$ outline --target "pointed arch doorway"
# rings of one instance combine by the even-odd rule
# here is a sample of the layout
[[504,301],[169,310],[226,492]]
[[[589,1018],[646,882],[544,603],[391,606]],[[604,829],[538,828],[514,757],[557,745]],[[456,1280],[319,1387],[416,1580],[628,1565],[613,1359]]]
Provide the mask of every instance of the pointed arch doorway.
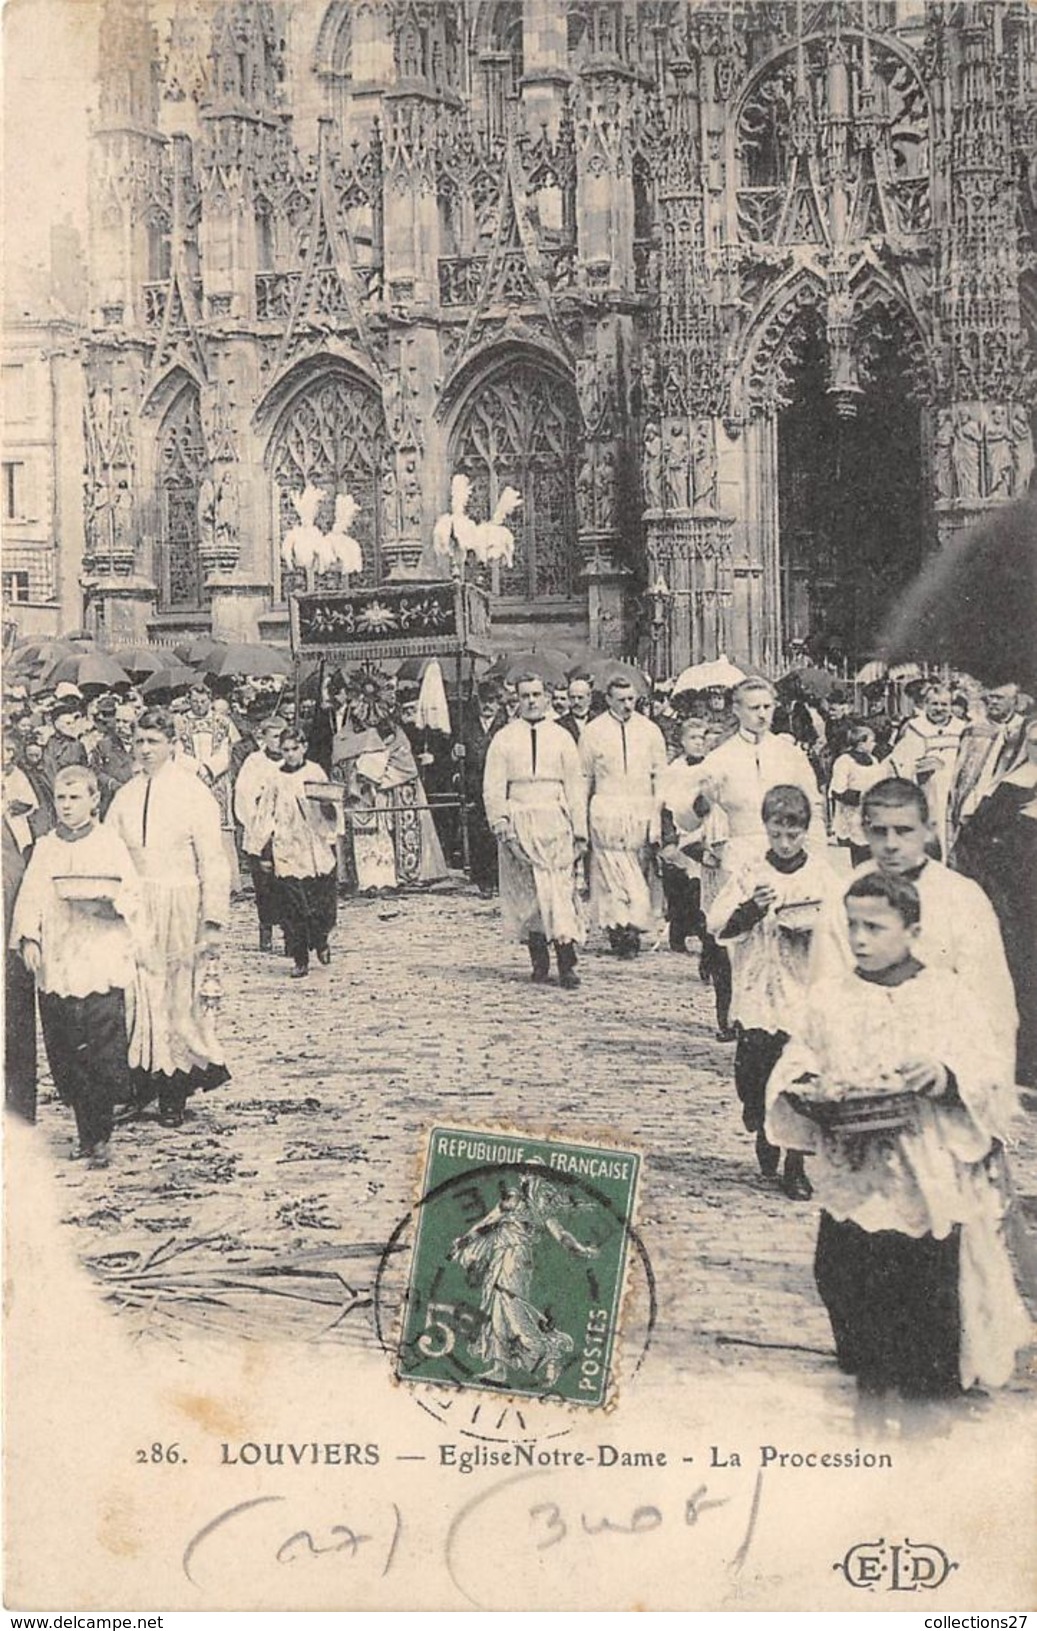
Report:
[[801,317],[786,347],[783,368],[787,406],[778,415],[777,464],[780,605],[786,655],[792,641],[804,641],[814,660],[829,659],[853,673],[870,655],[889,610],[917,572],[934,538],[925,412],[914,389],[902,331],[895,326],[878,326],[869,340],[852,417],[829,388],[829,357],[821,315],[811,312]]

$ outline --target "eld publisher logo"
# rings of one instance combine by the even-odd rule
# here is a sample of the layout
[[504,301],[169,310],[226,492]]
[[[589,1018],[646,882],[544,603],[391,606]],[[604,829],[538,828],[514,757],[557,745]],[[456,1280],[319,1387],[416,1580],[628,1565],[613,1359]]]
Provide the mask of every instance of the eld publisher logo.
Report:
[[888,1543],[883,1539],[873,1542],[861,1542],[851,1546],[841,1561],[832,1565],[833,1569],[841,1572],[850,1586],[859,1589],[914,1592],[920,1589],[930,1590],[937,1589],[959,1565],[948,1557],[941,1547],[931,1543],[916,1543],[905,1539],[901,1544]]

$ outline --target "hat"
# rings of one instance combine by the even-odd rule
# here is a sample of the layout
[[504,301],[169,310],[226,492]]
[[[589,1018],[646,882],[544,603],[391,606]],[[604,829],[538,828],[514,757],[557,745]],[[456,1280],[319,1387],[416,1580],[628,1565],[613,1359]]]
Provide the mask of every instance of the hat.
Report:
[[111,718],[115,718],[117,707],[116,698],[110,694],[106,694],[99,697],[94,706],[95,715],[101,715]]
[[72,715],[78,715],[81,711],[80,704],[74,699],[66,698],[55,703],[51,716],[55,719]]
[[74,684],[70,682],[60,682],[55,688],[54,694],[57,699],[62,700],[71,698],[82,700],[82,694],[79,688]]

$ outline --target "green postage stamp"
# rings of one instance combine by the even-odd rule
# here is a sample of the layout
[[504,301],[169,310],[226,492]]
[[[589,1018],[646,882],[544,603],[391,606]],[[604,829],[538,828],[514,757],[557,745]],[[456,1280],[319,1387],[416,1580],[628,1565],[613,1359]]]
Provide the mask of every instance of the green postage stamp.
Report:
[[596,1406],[607,1401],[640,1159],[635,1152],[485,1131],[436,1128],[430,1135],[397,1367],[401,1379],[479,1388]]

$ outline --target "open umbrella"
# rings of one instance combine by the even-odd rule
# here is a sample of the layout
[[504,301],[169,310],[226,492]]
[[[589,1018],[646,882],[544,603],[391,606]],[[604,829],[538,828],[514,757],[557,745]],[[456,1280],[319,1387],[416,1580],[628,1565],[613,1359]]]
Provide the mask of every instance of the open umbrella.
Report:
[[62,639],[53,638],[41,641],[37,640],[20,647],[10,660],[11,666],[22,672],[35,671],[40,674],[53,665],[61,658],[75,654],[76,648],[69,642]]
[[672,696],[687,691],[706,691],[719,688],[730,689],[746,678],[745,673],[729,660],[725,654],[721,654],[717,659],[698,663],[686,668],[677,676],[672,688]]
[[838,682],[837,676],[826,669],[811,665],[800,668],[792,669],[777,682],[778,688],[782,690],[793,690],[797,684],[801,694],[817,700],[826,700]]
[[133,680],[139,681],[169,666],[171,654],[168,650],[160,650],[146,646],[123,648],[112,654]]
[[70,683],[84,690],[92,688],[107,689],[118,686],[128,686],[132,683],[129,675],[121,665],[106,653],[96,651],[69,655],[61,658],[42,675],[48,688],[63,683]]
[[210,635],[202,635],[177,643],[172,649],[172,654],[178,661],[193,665],[199,665],[217,649],[224,650],[225,643]]
[[890,663],[912,659],[966,670],[990,686],[1018,682],[1027,692],[1037,693],[1037,491],[1003,508],[936,554],[901,599],[879,641],[881,652]]
[[171,665],[150,675],[141,685],[141,696],[146,697],[153,697],[161,693],[178,691],[198,683],[198,672],[182,663],[172,663]]
[[214,677],[245,677],[286,676],[292,672],[291,659],[284,653],[272,647],[259,643],[239,643],[220,647],[203,658],[199,665],[202,671]]
[[499,653],[489,672],[511,684],[521,673],[534,673],[540,675],[549,687],[565,685],[567,681],[567,669],[570,660],[566,654],[549,648],[539,651],[529,650]]
[[887,677],[887,669],[886,664],[878,660],[873,660],[864,664],[854,675],[854,682],[865,685],[873,684]]
[[643,671],[634,664],[611,656],[599,656],[590,658],[584,666],[586,672],[590,673],[595,689],[602,693],[613,679],[622,679],[633,686],[638,696],[646,696],[650,690],[650,683]]

